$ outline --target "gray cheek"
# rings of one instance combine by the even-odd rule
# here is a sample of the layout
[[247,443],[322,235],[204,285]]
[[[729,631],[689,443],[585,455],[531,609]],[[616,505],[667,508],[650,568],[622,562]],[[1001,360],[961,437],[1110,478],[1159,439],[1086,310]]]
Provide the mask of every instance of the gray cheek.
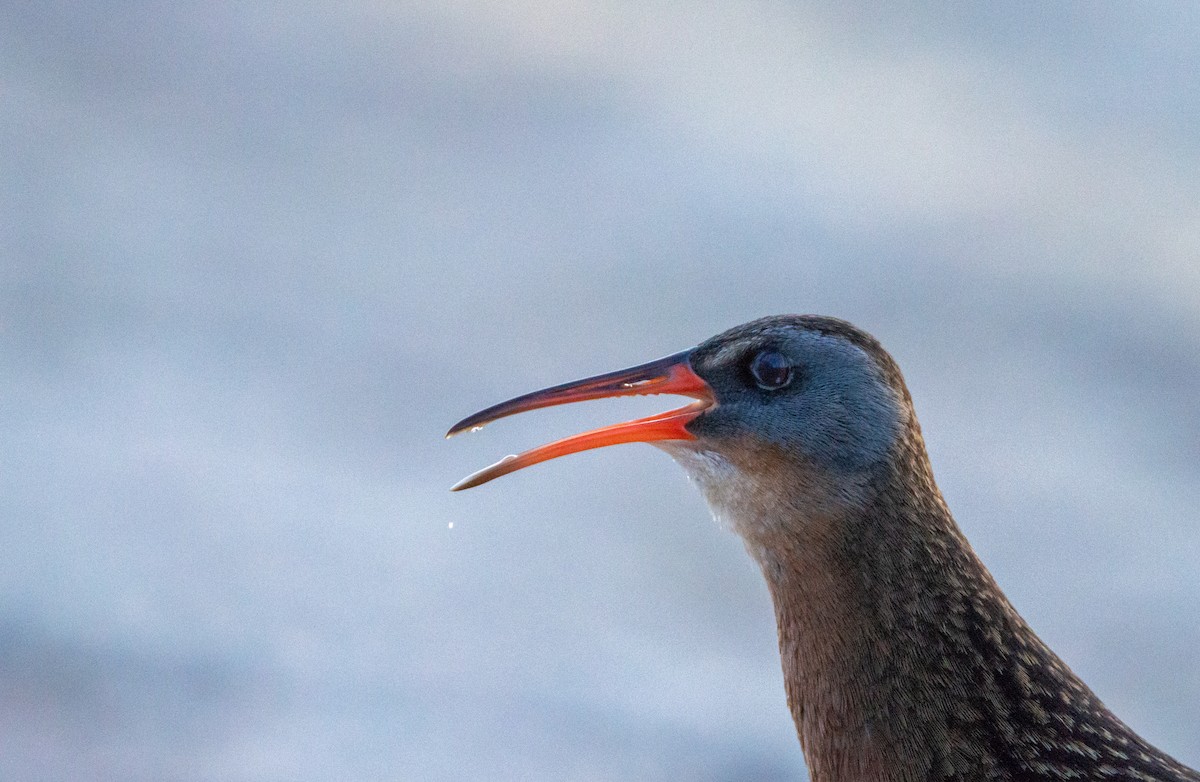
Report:
[[900,431],[900,406],[892,390],[880,381],[872,378],[852,387],[854,391],[845,398],[845,427],[851,436],[839,456],[850,467],[860,469],[881,463],[886,459]]
[[879,378],[869,358],[853,346],[841,346],[825,355],[825,360],[812,368],[812,385],[802,393],[780,425],[773,427],[776,442],[787,448],[799,450],[822,467],[841,472],[863,472],[883,463],[901,430],[901,406],[891,388]]

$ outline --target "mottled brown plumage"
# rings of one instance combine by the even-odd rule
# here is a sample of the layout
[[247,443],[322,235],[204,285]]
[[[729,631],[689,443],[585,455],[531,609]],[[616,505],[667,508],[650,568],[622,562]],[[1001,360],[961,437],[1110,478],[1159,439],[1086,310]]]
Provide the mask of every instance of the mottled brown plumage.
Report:
[[[1141,780],[1145,782],[1200,782],[1200,775],[1148,744],[1116,717],[1037,636],[1012,607],[960,531],[936,486],[912,402],[898,367],[873,337],[840,320],[810,316],[785,316],[752,322],[715,337],[687,354],[687,363],[712,392],[709,404],[687,409],[684,435],[653,437],[695,477],[715,511],[740,534],[765,575],[774,601],[787,697],[813,782],[925,782],[929,780]],[[754,387],[746,368],[765,351],[786,358],[795,374]],[[638,384],[656,382],[628,372],[612,374]],[[525,397],[501,415],[531,406]]]
[[[1144,742],[1113,714],[1037,636],[1012,607],[957,527],[934,481],[918,423],[898,368],[876,343],[859,332],[829,325],[867,350],[884,369],[889,382],[903,394],[908,421],[871,505],[818,536],[762,542],[764,546],[787,554],[767,576],[776,607],[789,701],[815,781],[875,778],[918,780],[944,779],[1065,780],[1094,779],[1200,780],[1200,776]],[[834,732],[827,727],[840,722],[850,728]]]

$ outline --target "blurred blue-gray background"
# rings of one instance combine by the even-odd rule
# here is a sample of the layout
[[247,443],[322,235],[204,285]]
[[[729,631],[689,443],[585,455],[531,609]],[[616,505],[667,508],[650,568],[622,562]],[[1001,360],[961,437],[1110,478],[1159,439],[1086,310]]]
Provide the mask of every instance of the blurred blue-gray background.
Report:
[[456,479],[504,454],[591,426],[664,409],[665,400],[617,400],[531,414],[446,443],[442,432],[464,414],[519,392],[655,358],[764,313],[813,312],[846,317],[878,335],[905,367],[943,490],[966,532],[1027,619],[1134,728],[1187,762],[1200,764],[1200,203],[1200,14],[1194,4],[917,4],[741,2],[75,3],[0,4],[0,778],[16,780],[782,780],[805,774],[780,684],[771,606],[754,565],[666,457],[648,446],[617,447],[548,463],[462,495],[446,491]]

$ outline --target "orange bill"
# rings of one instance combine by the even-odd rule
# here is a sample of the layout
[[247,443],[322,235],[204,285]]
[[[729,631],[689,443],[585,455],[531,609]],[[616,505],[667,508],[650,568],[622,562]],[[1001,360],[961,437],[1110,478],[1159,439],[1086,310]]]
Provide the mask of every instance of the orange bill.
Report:
[[449,430],[447,437],[469,430],[476,430],[490,422],[509,415],[550,406],[594,399],[632,395],[675,394],[693,397],[696,401],[684,407],[648,417],[613,425],[565,438],[504,459],[465,478],[453,487],[454,491],[471,488],[522,468],[567,454],[620,443],[696,439],[685,429],[686,425],[714,403],[712,389],[692,369],[689,362],[690,351],[685,351],[649,363],[529,393],[488,408],[464,419]]

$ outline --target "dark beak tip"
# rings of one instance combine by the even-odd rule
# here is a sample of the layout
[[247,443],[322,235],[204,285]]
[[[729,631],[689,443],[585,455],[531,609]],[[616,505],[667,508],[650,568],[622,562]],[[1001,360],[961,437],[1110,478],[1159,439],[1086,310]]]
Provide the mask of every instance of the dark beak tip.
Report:
[[483,417],[481,413],[477,413],[461,420],[452,426],[446,433],[445,438],[449,439],[465,432],[477,432],[484,428],[486,421],[481,423],[480,420]]

